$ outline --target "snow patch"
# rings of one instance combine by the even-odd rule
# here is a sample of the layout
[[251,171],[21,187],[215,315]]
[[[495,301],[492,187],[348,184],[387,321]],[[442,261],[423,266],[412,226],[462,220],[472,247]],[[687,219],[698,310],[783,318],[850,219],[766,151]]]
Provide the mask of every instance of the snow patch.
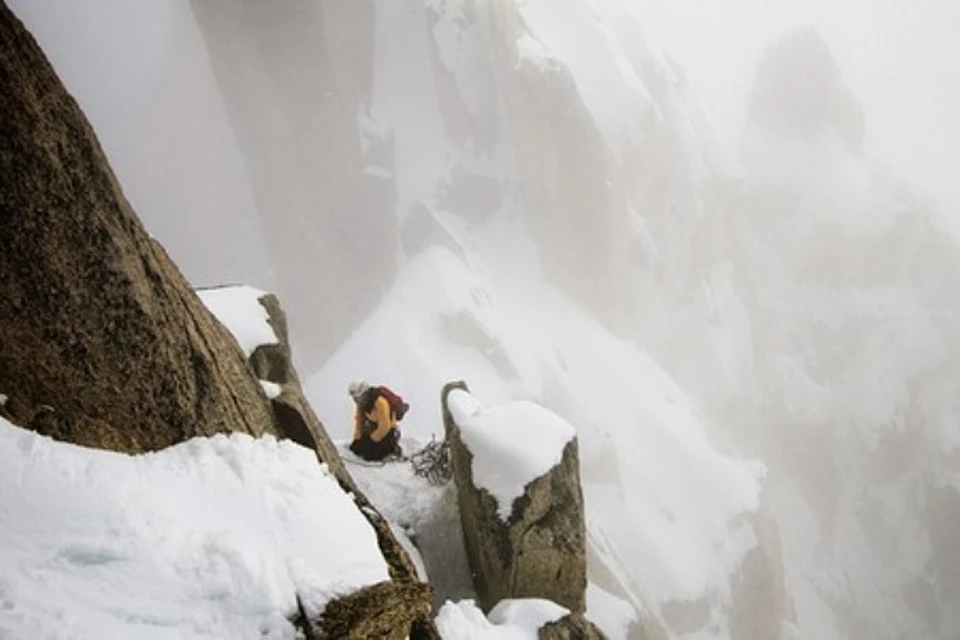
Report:
[[527,485],[560,464],[565,446],[576,437],[576,430],[560,417],[539,405],[529,401],[517,401],[481,409],[471,394],[456,388],[447,395],[456,409],[456,422],[460,429],[463,442],[472,454],[472,476],[477,486],[486,490],[497,500],[499,517],[506,522],[512,513],[514,501],[522,495]]
[[294,630],[288,619],[295,614],[297,594],[310,614],[317,614],[332,599],[390,578],[373,529],[313,453],[290,442],[237,434],[189,441],[155,453],[133,456],[61,443],[0,421],[0,552],[1,599],[10,605],[0,607],[0,637],[61,637],[67,628],[71,637],[176,639],[255,638],[294,639]]
[[259,299],[266,295],[264,291],[245,285],[198,290],[197,294],[208,309],[231,333],[249,358],[259,345],[278,344],[278,339],[269,322],[269,317],[265,308],[260,304]]
[[272,400],[280,396],[282,392],[282,387],[278,384],[270,381],[260,380],[260,384],[268,398]]
[[436,619],[438,630],[445,640],[536,640],[538,629],[548,623],[559,619],[568,614],[568,610],[550,601],[541,599],[521,599],[500,601],[491,611],[487,619],[472,599],[458,602],[447,601],[440,610]]
[[538,629],[547,624],[559,620],[565,616],[571,614],[569,610],[549,600],[537,598],[524,598],[501,600],[491,609],[487,617],[492,623],[500,625],[509,625],[515,628],[526,631],[536,636]]

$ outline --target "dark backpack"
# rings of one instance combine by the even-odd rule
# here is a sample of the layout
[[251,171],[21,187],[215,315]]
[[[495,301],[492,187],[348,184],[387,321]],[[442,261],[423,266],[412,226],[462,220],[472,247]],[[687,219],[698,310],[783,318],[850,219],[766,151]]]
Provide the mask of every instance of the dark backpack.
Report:
[[397,394],[387,387],[381,386],[372,386],[364,399],[364,412],[368,413],[373,410],[377,398],[384,397],[387,401],[397,421],[401,421],[409,409],[409,404],[405,402],[401,396]]

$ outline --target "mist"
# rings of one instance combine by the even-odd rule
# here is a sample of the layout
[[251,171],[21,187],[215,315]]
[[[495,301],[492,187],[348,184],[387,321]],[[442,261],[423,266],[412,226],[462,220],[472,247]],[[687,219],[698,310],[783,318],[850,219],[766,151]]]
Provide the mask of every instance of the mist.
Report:
[[423,412],[408,432],[426,440],[443,430],[433,408],[441,383],[462,378],[484,400],[536,399],[578,428],[587,505],[591,583],[633,613],[633,638],[956,638],[960,632],[960,533],[959,245],[960,196],[953,169],[960,165],[960,59],[954,37],[960,9],[951,2],[677,2],[612,0],[267,2],[256,0],[159,0],[140,6],[115,0],[11,2],[88,116],[134,209],[196,287],[240,281],[278,293],[288,314],[295,357],[319,416],[336,439],[348,434],[347,380],[363,377],[391,382]]

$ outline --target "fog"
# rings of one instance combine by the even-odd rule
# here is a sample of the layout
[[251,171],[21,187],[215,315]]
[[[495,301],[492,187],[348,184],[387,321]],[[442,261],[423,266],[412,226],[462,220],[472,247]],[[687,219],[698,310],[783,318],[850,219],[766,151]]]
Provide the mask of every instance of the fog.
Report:
[[956,638],[960,632],[960,490],[960,389],[960,248],[951,229],[960,210],[955,168],[960,165],[960,59],[953,39],[960,11],[954,3],[564,0],[358,0],[351,1],[157,0],[142,6],[116,0],[27,2],[12,2],[86,112],[139,216],[196,286],[241,281],[278,292],[288,314],[296,360],[318,413],[336,439],[347,432],[346,380],[362,376],[394,383],[423,412],[406,432],[428,439],[439,423],[430,411],[442,382],[463,377],[484,401],[534,398],[578,426],[587,505],[591,582],[634,615],[634,637],[764,639],[831,638]]
[[686,68],[692,81],[707,102],[719,129],[736,142],[742,129],[753,67],[764,47],[787,30],[814,25],[835,56],[848,85],[864,106],[868,121],[868,150],[879,161],[889,163],[898,173],[950,212],[954,223],[960,215],[960,190],[954,169],[960,161],[960,124],[954,114],[960,112],[960,86],[954,79],[960,76],[960,47],[954,35],[960,20],[960,4],[946,0],[844,0],[837,2],[822,0],[734,0],[720,3],[707,0],[646,0],[639,2],[655,36],[665,43],[672,56]]

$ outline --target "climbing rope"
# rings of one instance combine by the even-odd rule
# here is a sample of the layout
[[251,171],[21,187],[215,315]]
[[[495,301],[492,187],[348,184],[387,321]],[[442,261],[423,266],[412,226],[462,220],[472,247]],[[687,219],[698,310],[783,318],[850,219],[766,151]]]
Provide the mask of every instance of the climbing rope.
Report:
[[449,444],[446,440],[438,441],[432,436],[431,441],[419,451],[410,456],[411,465],[415,474],[426,479],[431,485],[438,486],[445,484],[450,481],[452,474],[449,451]]

